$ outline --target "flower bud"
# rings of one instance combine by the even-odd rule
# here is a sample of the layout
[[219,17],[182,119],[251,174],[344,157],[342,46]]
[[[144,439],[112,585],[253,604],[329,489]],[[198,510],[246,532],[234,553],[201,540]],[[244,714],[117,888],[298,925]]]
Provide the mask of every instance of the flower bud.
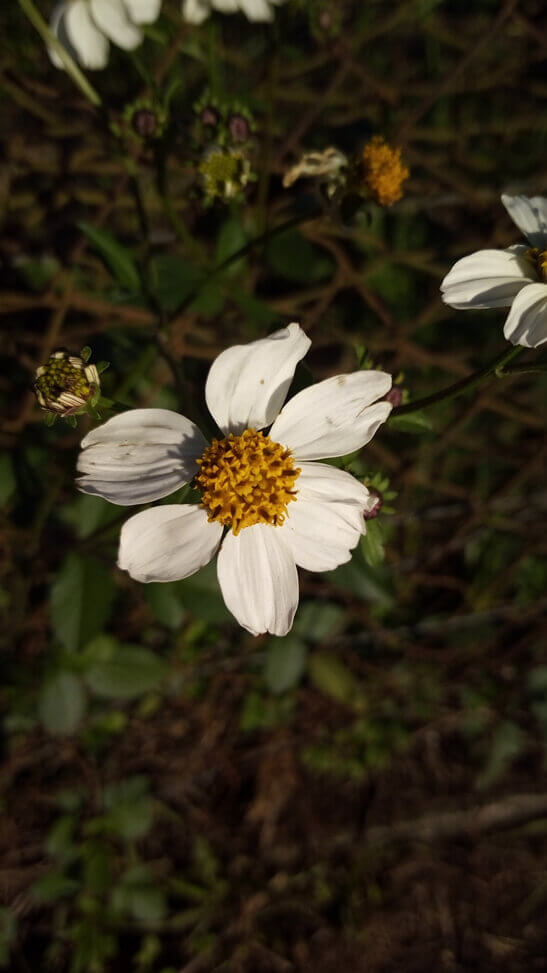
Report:
[[71,415],[86,406],[87,403],[95,397],[100,389],[100,381],[98,371],[95,365],[86,363],[83,359],[77,356],[71,356],[66,350],[58,350],[51,354],[47,363],[39,367],[35,374],[34,389],[38,402],[42,409],[63,417]]
[[379,491],[369,487],[369,503],[367,507],[364,511],[364,517],[365,521],[375,519],[381,511],[383,504],[383,498]]

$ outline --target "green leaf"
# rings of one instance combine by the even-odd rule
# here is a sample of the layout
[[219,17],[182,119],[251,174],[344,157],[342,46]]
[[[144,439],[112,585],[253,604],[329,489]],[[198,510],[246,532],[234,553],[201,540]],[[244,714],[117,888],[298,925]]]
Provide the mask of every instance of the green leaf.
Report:
[[353,674],[341,661],[331,654],[320,652],[315,652],[310,656],[308,667],[311,681],[319,691],[345,705],[352,706],[359,700],[361,695],[359,685]]
[[85,712],[86,704],[85,696],[80,679],[70,672],[60,672],[42,686],[38,704],[38,710],[41,722],[50,733],[57,734],[71,734],[77,729]]
[[11,498],[16,488],[16,483],[12,459],[7,452],[0,452],[0,508],[5,507]]
[[11,945],[15,939],[17,931],[17,920],[15,915],[6,907],[0,907],[0,967],[4,968],[8,966],[10,955],[10,949]]
[[296,687],[302,676],[305,667],[307,650],[304,642],[293,635],[289,635],[283,638],[275,638],[268,641],[266,649],[266,664],[264,676],[268,688],[272,693],[280,694]]
[[175,629],[180,628],[186,613],[182,606],[180,598],[180,586],[176,581],[166,583],[151,583],[146,585],[145,596],[157,620],[168,628]]
[[382,527],[377,519],[367,520],[366,529],[366,534],[361,537],[360,544],[362,552],[366,562],[374,569],[384,561],[385,555]]
[[88,665],[84,677],[88,686],[100,697],[115,699],[129,699],[137,697],[156,688],[166,673],[166,663],[149,650],[139,646],[119,644],[115,639],[103,635],[86,648],[85,655]]
[[139,271],[132,253],[128,248],[123,245],[109,232],[96,228],[85,222],[80,222],[78,225],[89,241],[102,256],[114,276],[123,287],[132,294],[139,294],[141,290],[141,283]]
[[62,814],[56,821],[49,833],[45,844],[45,848],[49,856],[56,859],[63,865],[77,857],[78,853],[78,848],[74,840],[75,833],[76,819],[73,815]]
[[159,254],[152,257],[149,263],[149,286],[161,307],[169,313],[175,312],[194,290],[205,278],[204,272],[175,254]]
[[107,812],[102,819],[107,830],[113,830],[121,837],[128,841],[136,840],[144,836],[149,830],[152,824],[154,809],[152,801],[148,794],[148,779],[142,775],[137,775],[131,778],[109,786],[105,788],[104,801]]
[[[215,261],[217,265],[222,263],[244,247],[247,241],[247,236],[240,221],[235,218],[227,219],[222,225],[217,238]],[[235,261],[226,268],[223,272],[223,276],[231,277],[236,275],[241,272],[245,265],[245,259],[244,257]]]
[[396,413],[388,418],[389,427],[398,431],[416,434],[421,434],[425,432],[433,432],[433,427],[430,418],[421,409],[413,413],[398,415]]
[[313,642],[320,642],[333,634],[343,625],[345,613],[341,607],[328,601],[306,601],[300,606],[291,632],[303,639]]
[[40,902],[45,903],[50,903],[69,896],[73,896],[78,890],[80,886],[78,881],[70,878],[60,871],[51,871],[33,883],[30,890],[34,898]]
[[266,247],[266,256],[271,269],[277,275],[291,281],[310,283],[315,283],[331,276],[334,268],[333,260],[319,247],[311,243],[296,229],[292,229],[271,238]]
[[97,560],[71,553],[62,564],[51,590],[51,617],[55,635],[64,646],[71,651],[76,651],[101,631],[109,619],[115,591],[112,577],[108,572]]

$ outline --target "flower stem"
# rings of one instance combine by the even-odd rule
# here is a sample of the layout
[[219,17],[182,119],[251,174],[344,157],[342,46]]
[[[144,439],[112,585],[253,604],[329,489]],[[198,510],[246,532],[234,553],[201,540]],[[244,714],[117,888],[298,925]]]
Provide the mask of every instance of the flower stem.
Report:
[[493,375],[499,378],[511,373],[510,369],[506,371],[504,366],[524,351],[522,345],[510,348],[488,365],[440,391],[428,396],[400,406],[394,409],[391,416],[407,415],[443,401],[447,401],[461,394],[471,390]]
[[176,313],[177,317],[189,307],[205,287],[217,276],[230,266],[245,256],[256,247],[295,227],[318,217],[322,211],[318,206],[305,212],[294,215],[278,225],[253,238],[212,268],[209,274],[196,285],[178,308]]
[[101,97],[89,82],[74,60],[49,27],[35,6],[33,0],[18,0],[20,7],[41,36],[48,47],[54,50],[61,60],[65,69],[77,86],[94,107],[99,107],[101,103]]

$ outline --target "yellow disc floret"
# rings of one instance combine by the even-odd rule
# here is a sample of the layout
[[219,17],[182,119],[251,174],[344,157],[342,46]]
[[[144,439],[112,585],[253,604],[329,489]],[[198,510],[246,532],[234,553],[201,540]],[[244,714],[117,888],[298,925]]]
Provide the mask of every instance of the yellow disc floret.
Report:
[[389,206],[403,196],[402,184],[409,176],[409,170],[403,163],[401,157],[401,149],[391,147],[381,136],[376,135],[366,145],[361,156],[362,172],[362,187],[364,192],[382,206]]
[[238,436],[232,434],[221,440],[214,440],[197,462],[201,470],[194,480],[202,493],[202,505],[209,513],[208,519],[230,527],[236,536],[242,528],[262,523],[279,527],[285,520],[288,503],[296,499],[295,483],[301,471],[295,467],[291,452],[285,447],[273,441],[265,434],[250,427]]
[[533,262],[537,271],[540,280],[547,282],[547,250],[541,250],[538,248],[531,248],[526,251],[525,256]]

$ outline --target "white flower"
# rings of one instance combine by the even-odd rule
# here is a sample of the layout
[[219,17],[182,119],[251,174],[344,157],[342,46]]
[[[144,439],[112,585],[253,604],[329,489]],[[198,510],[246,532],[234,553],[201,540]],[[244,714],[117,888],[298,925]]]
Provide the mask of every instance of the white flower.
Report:
[[[193,479],[202,494],[202,504],[169,504],[147,509],[131,517],[121,530],[118,565],[141,582],[167,582],[189,577],[218,554],[217,573],[225,603],[241,625],[255,635],[266,631],[283,636],[290,630],[298,602],[297,565],[312,571],[328,571],[347,561],[365,529],[364,513],[377,499],[348,473],[315,460],[348,454],[367,444],[393,407],[386,401],[379,401],[391,388],[391,375],[373,370],[335,376],[302,390],[282,407],[297,364],[312,343],[296,323],[263,339],[229,348],[218,356],[210,368],[205,390],[208,408],[225,438],[208,443],[191,420],[165,409],[136,409],[114,417],[85,436],[78,464],[80,489],[121,505],[142,504],[165,497]],[[259,431],[271,426],[268,434]]]
[[272,21],[274,15],[271,6],[285,2],[285,0],[182,0],[182,15],[185,20],[195,24],[201,24],[210,14],[212,9],[225,13],[234,13],[243,12],[249,20],[257,22],[264,21]]
[[442,298],[445,303],[457,309],[512,307],[504,325],[504,336],[514,344],[534,348],[547,341],[547,199],[540,197],[512,196],[502,195],[502,201],[516,225],[528,240],[530,245],[516,244],[504,250],[483,250],[460,259],[452,268],[441,284]]
[[[125,50],[132,50],[141,43],[143,36],[139,25],[155,22],[159,14],[162,0],[63,0],[53,11],[50,25],[52,30],[73,57],[86,69],[100,69],[105,67],[108,61],[110,41]],[[50,48],[49,55],[56,67],[62,68],[63,64],[56,51]]]

